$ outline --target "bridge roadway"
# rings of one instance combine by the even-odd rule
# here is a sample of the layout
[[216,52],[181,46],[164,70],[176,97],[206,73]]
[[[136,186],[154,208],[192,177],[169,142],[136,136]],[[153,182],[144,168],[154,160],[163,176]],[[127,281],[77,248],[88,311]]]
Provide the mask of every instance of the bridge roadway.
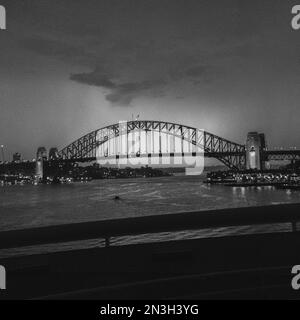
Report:
[[300,160],[300,150],[295,150],[289,149],[291,150],[268,150],[263,152],[263,156],[267,158],[267,160],[272,161],[270,160],[277,161],[281,161],[286,160],[293,161]]
[[[300,161],[300,150],[268,150],[263,152],[262,158],[266,161],[289,161],[293,162],[296,161]],[[71,158],[60,159],[62,158],[47,160],[45,161],[53,164],[58,163],[85,163],[94,162],[98,159],[95,157],[75,157]],[[185,153],[161,153],[145,154],[141,154],[137,157],[145,158],[170,157],[182,157],[180,156],[189,157],[194,157],[197,155],[195,153],[187,152]],[[246,156],[245,152],[218,152],[220,153],[212,152],[204,152],[204,156],[208,158],[215,158],[229,156],[235,156],[244,157]],[[12,162],[0,163],[0,170],[12,169],[16,167],[30,167],[34,166],[34,162],[24,162],[18,163]],[[127,158],[127,155],[121,156],[109,156],[104,159],[110,160],[118,158],[120,159]],[[135,156],[133,155],[129,155],[128,158]],[[240,168],[241,171],[244,168]]]
[[[267,161],[295,161],[300,160],[300,150],[266,150],[262,152],[262,157]],[[149,157],[179,157],[183,156],[188,157],[195,157],[197,153],[190,152],[186,152],[182,153],[176,152],[178,153],[161,153],[139,154],[137,157],[146,158]],[[215,158],[227,156],[237,156],[246,157],[246,152],[204,152],[203,155],[208,158]],[[57,162],[61,161],[68,162],[92,162],[98,159],[95,157],[73,157],[75,158],[63,159],[54,159],[49,161]],[[108,156],[104,158],[111,159],[118,159],[126,158],[135,157],[137,156],[133,154],[129,155],[113,156]]]

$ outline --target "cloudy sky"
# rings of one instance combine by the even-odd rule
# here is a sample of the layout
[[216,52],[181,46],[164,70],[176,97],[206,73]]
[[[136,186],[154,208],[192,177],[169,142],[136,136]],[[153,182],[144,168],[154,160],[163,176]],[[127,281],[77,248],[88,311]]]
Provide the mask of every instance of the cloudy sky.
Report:
[[7,30],[0,33],[0,143],[5,145],[7,156],[19,150],[26,158],[32,158],[39,145],[62,147],[90,131],[140,114],[141,119],[165,120],[198,127],[243,144],[248,131],[262,131],[266,133],[269,145],[299,146],[300,86],[300,32],[291,29],[291,10],[296,1],[282,0],[69,0],[0,0],[7,10]]

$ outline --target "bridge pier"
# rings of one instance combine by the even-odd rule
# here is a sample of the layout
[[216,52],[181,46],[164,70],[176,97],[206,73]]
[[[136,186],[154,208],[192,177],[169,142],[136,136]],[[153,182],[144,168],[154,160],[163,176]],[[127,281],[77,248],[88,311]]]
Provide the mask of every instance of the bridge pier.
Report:
[[261,170],[265,169],[265,160],[263,156],[263,151],[265,150],[266,146],[265,136],[263,133],[253,132],[249,132],[247,136],[246,147],[246,169],[251,170]]
[[37,151],[36,160],[36,168],[35,173],[36,179],[38,182],[43,180],[44,176],[44,166],[43,164],[44,160],[47,160],[47,151],[45,147],[39,147]]

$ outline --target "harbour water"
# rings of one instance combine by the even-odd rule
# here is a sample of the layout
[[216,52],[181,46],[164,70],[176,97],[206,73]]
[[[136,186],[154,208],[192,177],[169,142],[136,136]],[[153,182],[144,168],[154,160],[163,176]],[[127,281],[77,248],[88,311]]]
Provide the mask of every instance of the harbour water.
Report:
[[[192,211],[198,211],[222,208],[254,206],[259,206],[286,203],[300,203],[300,191],[279,190],[272,187],[254,187],[248,188],[238,187],[234,188],[221,185],[209,185],[203,182],[205,177],[193,176],[174,176],[172,177],[128,179],[96,180],[86,183],[78,183],[59,185],[41,185],[35,186],[31,185],[0,187],[0,231],[91,221],[98,220],[165,214]],[[202,231],[197,233],[188,231],[174,235],[164,234],[140,236],[129,239],[116,239],[115,243],[119,244],[138,241],[147,241],[171,239],[179,237],[212,236],[223,235],[227,233],[246,232],[254,231],[249,226],[232,230],[228,228],[224,229]],[[84,244],[70,245],[68,248],[100,245],[99,239]],[[273,226],[273,230],[282,230],[283,226]],[[257,226],[255,232],[265,232],[265,226],[260,231]],[[115,196],[119,196],[119,200],[115,200]]]

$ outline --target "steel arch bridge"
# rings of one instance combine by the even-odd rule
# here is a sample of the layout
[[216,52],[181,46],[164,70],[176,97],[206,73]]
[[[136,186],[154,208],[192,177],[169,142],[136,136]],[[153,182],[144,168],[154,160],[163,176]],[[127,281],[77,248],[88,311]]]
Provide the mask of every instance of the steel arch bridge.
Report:
[[[58,152],[58,156],[60,159],[80,162],[97,160],[98,158],[111,156],[120,157],[120,149],[127,158],[132,150],[129,137],[135,135],[135,149],[140,148],[136,153],[138,157],[142,155],[150,156],[155,154],[161,157],[167,154],[174,157],[175,154],[195,156],[197,150],[201,150],[205,157],[216,158],[231,169],[241,169],[245,167],[246,159],[246,155],[245,146],[225,139],[203,130],[197,128],[169,122],[144,120],[136,120],[134,121],[122,122],[104,127],[93,131],[81,137]],[[163,143],[163,136],[169,138]],[[143,139],[143,151],[140,150]],[[116,138],[120,138],[117,143]],[[112,140],[116,140],[113,145]]]

